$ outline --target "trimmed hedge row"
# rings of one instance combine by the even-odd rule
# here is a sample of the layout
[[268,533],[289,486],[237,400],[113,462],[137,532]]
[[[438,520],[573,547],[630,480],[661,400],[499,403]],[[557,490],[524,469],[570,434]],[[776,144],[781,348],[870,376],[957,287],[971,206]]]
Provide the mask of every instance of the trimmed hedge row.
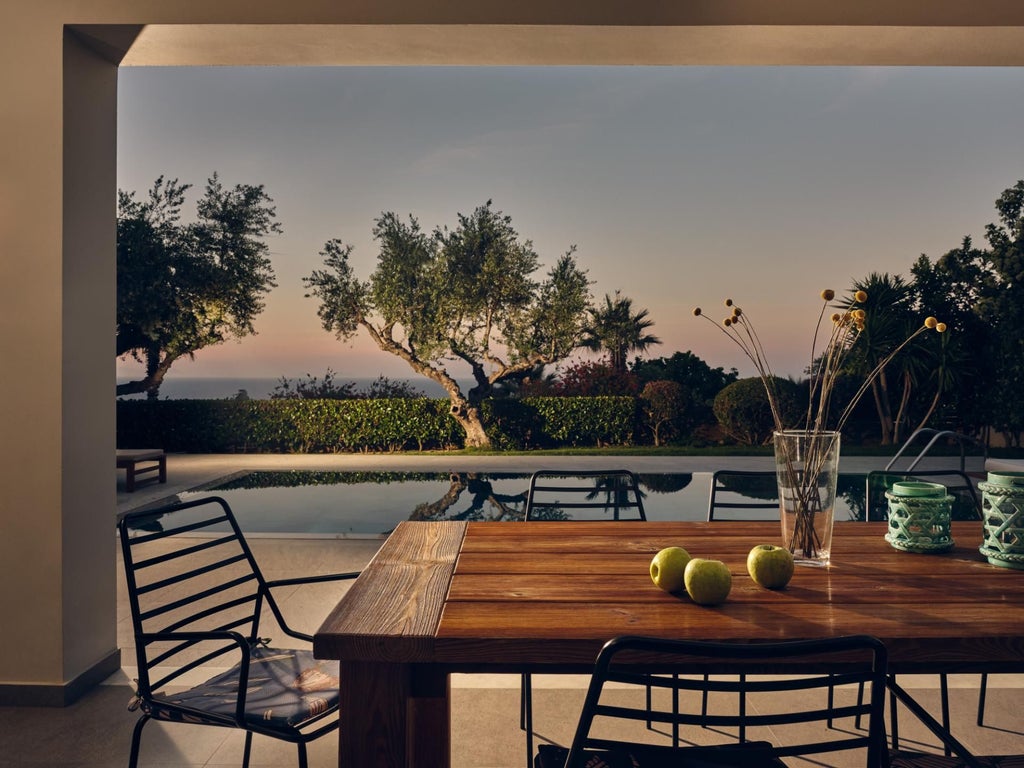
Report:
[[[463,444],[463,431],[450,415],[448,399],[417,398],[365,400],[118,400],[117,405],[117,445],[123,447],[157,446],[171,452],[214,453],[250,452],[312,453],[369,452],[460,448]],[[633,397],[536,398],[521,400],[496,400],[484,402],[484,413],[495,448],[522,448],[630,444],[637,427],[637,405]]]

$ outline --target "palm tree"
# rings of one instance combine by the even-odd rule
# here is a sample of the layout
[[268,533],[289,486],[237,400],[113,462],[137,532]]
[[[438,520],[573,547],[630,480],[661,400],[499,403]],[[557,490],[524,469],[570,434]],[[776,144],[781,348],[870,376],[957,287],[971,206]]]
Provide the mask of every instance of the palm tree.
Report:
[[[848,297],[839,305],[846,310],[854,305],[853,295],[861,289],[867,293],[867,301],[860,304],[868,311],[864,330],[851,355],[849,365],[853,373],[864,375],[875,368],[908,334],[908,329],[913,327],[915,318],[912,312],[914,294],[912,288],[901,276],[874,272],[866,278],[855,282]],[[871,381],[871,388],[880,424],[882,445],[890,445],[899,437],[897,419],[902,409],[898,403],[894,415],[893,399],[898,396],[904,404],[914,381],[913,356],[903,353],[895,358]]]
[[643,309],[633,313],[632,300],[616,291],[614,297],[606,294],[603,305],[590,310],[591,322],[584,330],[583,346],[597,351],[604,350],[609,354],[612,367],[617,372],[626,372],[627,355],[633,351],[642,353],[650,346],[663,343],[658,337],[645,332],[655,324],[648,317],[648,310]]

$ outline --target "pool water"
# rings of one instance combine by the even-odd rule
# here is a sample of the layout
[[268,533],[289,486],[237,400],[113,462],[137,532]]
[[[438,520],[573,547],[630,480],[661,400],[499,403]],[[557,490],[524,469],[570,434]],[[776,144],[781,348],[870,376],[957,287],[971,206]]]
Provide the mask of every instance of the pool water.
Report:
[[[182,502],[214,494],[227,500],[246,534],[311,535],[358,538],[384,536],[404,520],[522,521],[530,478],[529,474],[456,472],[440,473],[274,471],[246,473],[215,485],[179,494]],[[647,520],[706,520],[712,473],[662,473],[638,475]],[[863,475],[844,491],[841,487],[836,520],[863,519]],[[733,491],[736,499],[774,500],[774,482],[766,486],[762,481]],[[614,519],[614,506],[610,503],[607,509],[586,515],[590,519]],[[746,518],[778,519],[777,510],[759,510]],[[575,479],[594,485],[597,479]]]

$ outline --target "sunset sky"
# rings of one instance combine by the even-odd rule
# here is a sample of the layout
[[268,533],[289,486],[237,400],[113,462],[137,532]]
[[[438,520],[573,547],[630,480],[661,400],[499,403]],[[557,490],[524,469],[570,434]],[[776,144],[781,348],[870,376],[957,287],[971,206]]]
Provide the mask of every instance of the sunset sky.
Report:
[[[711,365],[753,371],[716,331],[690,314],[697,304],[717,317],[722,298],[731,297],[754,319],[777,372],[796,375],[806,366],[821,288],[843,291],[873,270],[904,274],[921,252],[935,258],[996,219],[994,199],[1024,176],[1024,70],[971,68],[634,67],[121,68],[119,75],[118,186],[144,194],[160,174],[201,187],[215,170],[225,184],[263,184],[274,201],[284,233],[269,240],[278,285],[256,323],[258,335],[198,352],[195,361],[176,362],[169,377],[272,377],[320,374],[329,366],[344,377],[409,376],[412,370],[361,336],[348,345],[320,328],[314,299],[304,299],[301,278],[320,265],[319,250],[333,236],[355,245],[354,266],[362,279],[371,273],[377,252],[370,234],[374,219],[385,211],[415,215],[426,230],[449,225],[490,198],[537,251],[546,270],[571,245],[593,281],[595,299],[619,289],[648,312],[663,343],[651,351],[657,357],[691,349]],[[138,373],[137,365],[118,363],[119,378]]]

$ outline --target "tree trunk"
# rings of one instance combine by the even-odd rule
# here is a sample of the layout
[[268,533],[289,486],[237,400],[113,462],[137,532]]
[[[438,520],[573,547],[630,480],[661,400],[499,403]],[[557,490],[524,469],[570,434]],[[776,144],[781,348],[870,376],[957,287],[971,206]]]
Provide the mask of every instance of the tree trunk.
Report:
[[142,393],[147,393],[148,399],[155,399],[161,384],[177,357],[168,355],[155,366],[151,365],[149,356],[147,352],[147,376],[143,379],[116,385],[116,396],[121,396]]
[[875,402],[877,412],[880,420],[881,436],[881,445],[892,445],[893,423],[889,401],[886,377],[884,371],[871,382],[871,387]]
[[468,448],[490,449],[492,444],[484,428],[481,418],[479,405],[473,405],[463,398],[451,397],[452,403],[450,411],[452,415],[464,430],[466,436],[464,445]]

